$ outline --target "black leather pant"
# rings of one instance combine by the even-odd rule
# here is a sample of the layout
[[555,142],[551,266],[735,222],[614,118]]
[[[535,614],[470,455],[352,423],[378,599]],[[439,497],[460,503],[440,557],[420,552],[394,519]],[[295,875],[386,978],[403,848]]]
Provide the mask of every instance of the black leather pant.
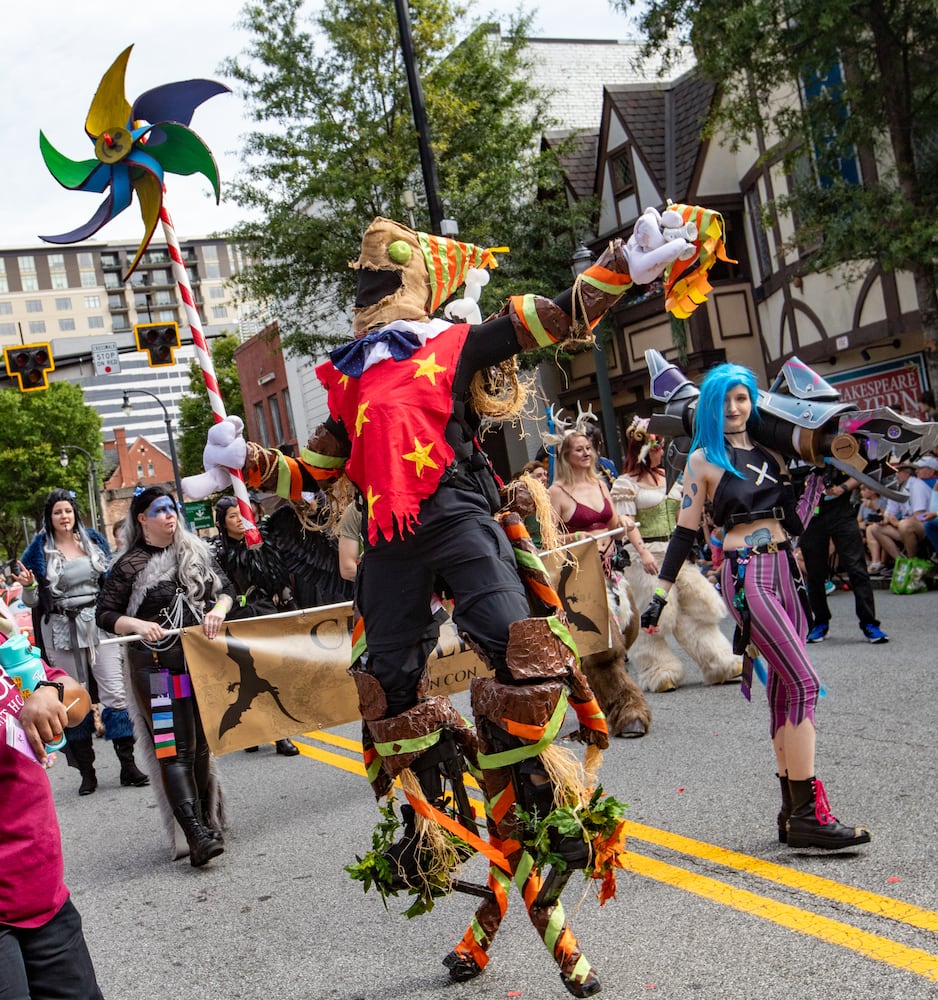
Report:
[[[171,695],[176,756],[158,758],[162,780],[167,798],[174,809],[182,802],[205,798],[208,787],[210,751],[205,736],[195,696],[179,697]],[[159,662],[154,661],[151,651],[134,648],[127,650],[130,660],[134,695],[146,719],[151,738],[154,733],[151,704],[151,677],[160,670],[169,669],[171,674],[184,674],[184,660],[181,647],[177,646],[159,653]]]
[[829,543],[833,542],[840,572],[846,573],[854,596],[856,615],[860,625],[877,624],[873,591],[870,583],[862,537],[853,508],[846,500],[838,499],[828,501],[820,500],[821,508],[800,538],[799,543],[805,563],[807,589],[815,623],[829,623],[831,615],[825,590],[829,564]]

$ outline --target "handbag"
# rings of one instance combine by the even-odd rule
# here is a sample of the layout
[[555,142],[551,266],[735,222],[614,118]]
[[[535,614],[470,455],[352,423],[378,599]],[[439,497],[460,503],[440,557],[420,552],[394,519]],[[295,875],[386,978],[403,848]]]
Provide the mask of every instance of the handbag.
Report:
[[928,588],[927,576],[933,568],[932,564],[927,560],[911,557],[898,557],[895,561],[889,589],[896,594],[913,594],[926,592]]

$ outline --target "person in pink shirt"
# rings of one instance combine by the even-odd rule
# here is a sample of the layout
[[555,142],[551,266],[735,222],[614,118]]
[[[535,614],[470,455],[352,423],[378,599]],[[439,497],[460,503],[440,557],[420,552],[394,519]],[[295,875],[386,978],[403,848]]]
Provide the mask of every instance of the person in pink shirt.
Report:
[[103,1000],[82,930],[81,919],[64,882],[64,866],[61,839],[51,789],[45,770],[51,760],[44,747],[59,740],[65,727],[79,723],[91,709],[88,691],[62,670],[45,665],[46,680],[27,697],[0,666],[0,912],[0,967],[5,984],[2,995],[21,1000]]

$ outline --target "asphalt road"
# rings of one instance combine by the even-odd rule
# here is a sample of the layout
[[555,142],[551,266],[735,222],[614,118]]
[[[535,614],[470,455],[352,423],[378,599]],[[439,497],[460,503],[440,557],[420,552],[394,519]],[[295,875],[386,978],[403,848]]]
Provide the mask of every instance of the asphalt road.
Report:
[[[833,997],[861,1000],[938,997],[938,744],[935,689],[938,593],[900,597],[878,590],[876,604],[891,643],[872,647],[861,638],[849,594],[834,595],[831,638],[810,648],[829,692],[819,706],[818,770],[839,818],[871,827],[870,846],[836,856],[786,850],[776,842],[777,785],[761,688],[748,706],[735,686],[707,688],[690,665],[686,687],[652,697],[653,727],[646,739],[616,742],[606,754],[602,780],[607,790],[628,804],[630,871],[620,874],[618,897],[601,909],[575,878],[563,899],[572,926],[604,984],[603,996],[722,1000]],[[356,752],[357,725],[301,739],[303,756],[278,758],[270,745],[256,754],[233,753],[220,761],[231,821],[226,853],[201,871],[168,859],[151,791],[118,787],[118,764],[109,746],[97,741],[100,786],[95,796],[77,797],[78,774],[59,764],[51,774],[65,845],[67,880],[79,909],[105,997],[183,1000],[421,1000],[425,998],[546,1000],[568,996],[515,894],[483,975],[470,983],[451,984],[440,961],[462,935],[475,905],[471,897],[455,895],[415,921],[403,918],[404,901],[392,900],[389,911],[342,870],[367,848],[377,813]],[[485,878],[477,859],[468,875]]]

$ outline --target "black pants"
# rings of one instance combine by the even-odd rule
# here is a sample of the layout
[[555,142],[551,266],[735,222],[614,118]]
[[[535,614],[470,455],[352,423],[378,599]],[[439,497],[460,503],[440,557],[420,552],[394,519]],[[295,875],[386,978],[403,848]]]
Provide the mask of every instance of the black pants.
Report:
[[[209,783],[210,767],[210,752],[194,694],[181,698],[172,697],[173,730],[175,741],[176,756],[158,759],[163,784],[168,801],[174,809],[182,802],[205,798]],[[168,669],[175,673],[182,673],[184,662],[181,647],[177,646],[168,651],[160,653],[160,663],[154,663],[151,652],[133,648],[129,650],[134,695],[146,719],[151,738],[153,734],[150,700],[151,696],[150,678],[155,669]]]
[[97,983],[91,958],[83,935],[80,915],[69,898],[54,917],[43,926],[35,928],[18,928],[0,924],[0,1000],[103,1000]]
[[825,589],[829,566],[829,543],[832,542],[840,570],[846,573],[854,595],[856,615],[861,626],[869,624],[878,625],[873,594],[866,563],[866,555],[860,530],[852,507],[847,500],[820,500],[821,508],[800,538],[799,544],[805,563],[807,587],[815,624],[826,624],[832,619]]
[[438,634],[429,605],[438,579],[454,600],[454,622],[488,653],[497,674],[503,678],[509,624],[529,615],[529,605],[516,568],[511,546],[500,526],[494,521],[483,496],[444,486],[420,508],[420,525],[407,537],[366,547],[356,582],[356,602],[364,620],[368,653],[368,668],[380,682],[388,700],[388,716],[398,715],[416,703],[417,686]]

